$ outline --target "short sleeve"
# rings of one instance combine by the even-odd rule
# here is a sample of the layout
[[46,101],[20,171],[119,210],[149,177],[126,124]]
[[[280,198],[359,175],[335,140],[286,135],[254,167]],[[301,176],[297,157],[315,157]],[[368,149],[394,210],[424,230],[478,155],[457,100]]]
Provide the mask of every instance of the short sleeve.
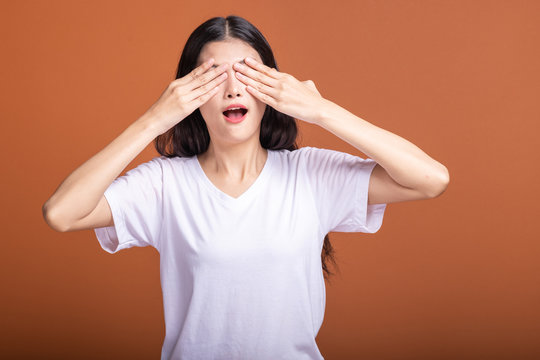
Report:
[[306,161],[306,170],[316,205],[322,230],[326,232],[354,232],[375,233],[380,229],[387,204],[374,204],[368,205],[368,195],[370,176],[377,163],[372,159],[366,159],[346,153],[333,150],[310,147],[306,147],[305,151]]
[[139,165],[122,176],[116,178],[106,190],[104,194],[111,210],[114,221],[114,226],[104,227],[94,229],[97,239],[104,250],[112,254],[118,251],[132,247],[139,247],[152,246],[158,249],[158,242],[162,223],[163,177],[162,163],[159,156],[147,162]]

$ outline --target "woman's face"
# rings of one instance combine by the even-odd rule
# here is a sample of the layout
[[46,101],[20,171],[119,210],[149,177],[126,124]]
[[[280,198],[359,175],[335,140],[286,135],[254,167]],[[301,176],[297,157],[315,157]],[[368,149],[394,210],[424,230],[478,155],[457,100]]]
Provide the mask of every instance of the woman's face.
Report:
[[[259,138],[260,126],[266,105],[246,91],[244,84],[237,79],[233,65],[238,62],[242,62],[245,57],[251,57],[262,63],[262,60],[257,51],[248,44],[238,39],[229,39],[229,40],[206,43],[200,52],[196,67],[213,57],[215,67],[227,62],[227,77],[218,87],[217,93],[199,108],[208,128],[212,142],[217,142],[225,144],[236,144],[244,142],[253,137]],[[248,110],[243,121],[236,123],[228,121],[223,113],[230,104],[240,104],[245,106]]]

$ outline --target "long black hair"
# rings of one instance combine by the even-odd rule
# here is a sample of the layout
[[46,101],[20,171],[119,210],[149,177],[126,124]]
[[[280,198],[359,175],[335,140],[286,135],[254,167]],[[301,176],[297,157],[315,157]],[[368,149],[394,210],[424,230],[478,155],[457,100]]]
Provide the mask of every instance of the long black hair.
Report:
[[[241,40],[245,42],[258,52],[264,64],[279,71],[271,47],[260,31],[246,19],[233,15],[225,17],[214,17],[206,21],[197,27],[188,38],[181,55],[177,70],[176,79],[183,77],[189,73],[195,68],[200,52],[206,43],[216,41],[222,41],[233,38]],[[204,153],[208,149],[210,142],[210,136],[205,122],[198,108],[196,110],[166,132],[158,136],[154,142],[155,149],[162,155],[168,157],[189,157]],[[297,149],[296,139],[298,131],[296,121],[293,117],[280,112],[267,105],[261,122],[260,141],[262,147],[271,150],[280,150],[285,149],[291,151]],[[322,266],[326,281],[332,273],[325,262],[329,260],[336,266],[334,251],[327,233],[324,239],[323,250],[321,254]]]

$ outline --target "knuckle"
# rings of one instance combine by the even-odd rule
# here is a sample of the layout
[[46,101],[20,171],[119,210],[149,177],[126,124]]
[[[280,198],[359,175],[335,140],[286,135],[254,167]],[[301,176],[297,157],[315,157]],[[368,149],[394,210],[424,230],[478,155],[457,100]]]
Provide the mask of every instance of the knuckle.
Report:
[[171,88],[172,95],[176,97],[182,96],[181,95],[181,88],[179,86],[175,86]]
[[180,103],[183,103],[185,99],[184,95],[181,93],[180,92],[178,88],[177,87],[173,93],[173,95],[176,101]]

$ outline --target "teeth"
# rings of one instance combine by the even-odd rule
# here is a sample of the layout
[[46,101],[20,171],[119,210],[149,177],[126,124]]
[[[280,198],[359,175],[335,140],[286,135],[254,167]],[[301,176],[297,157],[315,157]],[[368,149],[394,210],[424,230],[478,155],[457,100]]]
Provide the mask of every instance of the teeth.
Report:
[[243,109],[245,108],[236,107],[232,108],[226,109],[229,110]]

